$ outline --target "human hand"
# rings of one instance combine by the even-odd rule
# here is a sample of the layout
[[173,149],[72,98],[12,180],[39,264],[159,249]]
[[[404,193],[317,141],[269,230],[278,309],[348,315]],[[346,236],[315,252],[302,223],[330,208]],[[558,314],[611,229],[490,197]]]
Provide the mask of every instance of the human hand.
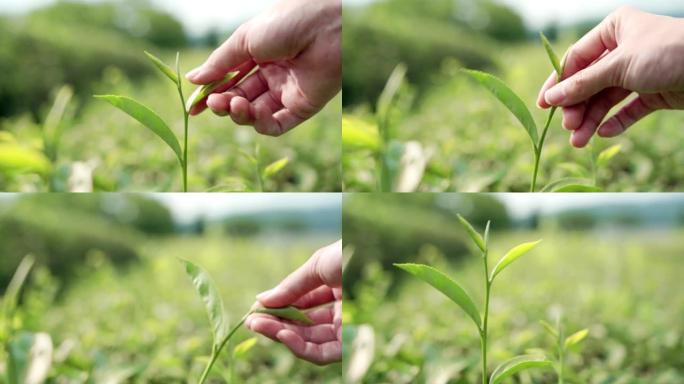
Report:
[[288,276],[274,288],[257,295],[258,302],[265,307],[281,307],[292,305],[300,309],[306,309],[321,306],[306,313],[315,324],[311,326],[305,326],[263,314],[252,314],[245,321],[247,328],[284,344],[299,358],[321,365],[341,361],[342,345],[341,327],[342,319],[342,245],[341,240],[317,250],[306,263]]
[[[550,76],[541,89],[537,102],[540,108],[555,106],[563,107],[563,126],[572,132],[571,144],[579,148],[584,147],[597,130],[600,137],[613,137],[622,133],[629,127],[652,112],[661,109],[684,109],[684,28],[684,20],[645,13],[629,7],[623,7],[613,13],[570,48],[566,56],[566,63],[562,81],[557,85],[555,73]],[[609,111],[633,92],[638,93],[636,97],[610,118],[604,121]]]
[[[195,106],[191,112],[192,116],[201,113],[207,106],[218,116],[230,115],[233,121],[240,125],[252,125],[261,134],[279,136],[318,113],[341,90],[341,0],[282,0],[269,10],[240,26],[225,43],[213,52],[204,64],[188,73],[186,77],[194,84],[203,85],[222,78],[229,72],[237,70],[241,72],[235,79]],[[239,84],[235,85],[257,65],[259,69]]]

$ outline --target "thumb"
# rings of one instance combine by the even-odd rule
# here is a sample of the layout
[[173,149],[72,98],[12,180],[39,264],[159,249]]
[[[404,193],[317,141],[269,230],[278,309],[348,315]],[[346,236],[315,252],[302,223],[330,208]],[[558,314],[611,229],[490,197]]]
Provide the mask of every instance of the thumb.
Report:
[[620,66],[616,65],[618,61],[619,55],[619,49],[609,53],[604,57],[593,64],[574,74],[546,91],[544,98],[549,105],[566,107],[580,103],[587,100],[606,88],[619,86],[616,79],[621,78],[617,72]]
[[248,49],[247,30],[247,24],[244,24],[235,31],[221,46],[211,53],[209,57],[201,66],[194,69],[186,74],[186,78],[193,83],[199,85],[206,84],[221,79],[229,72],[233,70],[241,64],[251,59]]
[[263,305],[267,307],[281,307],[293,304],[298,299],[305,294],[323,285],[333,287],[337,287],[341,286],[342,280],[342,247],[341,240],[316,251],[310,259],[303,265],[284,279],[279,285],[272,289],[257,295],[257,300]]

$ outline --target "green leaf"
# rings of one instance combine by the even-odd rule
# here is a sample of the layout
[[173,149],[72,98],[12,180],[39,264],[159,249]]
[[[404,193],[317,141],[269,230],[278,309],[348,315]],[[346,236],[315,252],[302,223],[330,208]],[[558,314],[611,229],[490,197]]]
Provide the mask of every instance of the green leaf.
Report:
[[268,165],[263,171],[263,177],[265,178],[269,178],[273,176],[279,172],[288,164],[289,160],[286,156],[285,158],[280,159]]
[[481,318],[478,309],[469,295],[461,286],[449,277],[440,271],[432,267],[426,265],[406,263],[408,264],[394,264],[394,266],[404,270],[427,283],[445,295],[461,307],[474,322],[479,330],[481,326]]
[[521,99],[500,79],[490,74],[479,71],[462,69],[462,71],[472,78],[489,91],[517,118],[525,129],[532,141],[535,149],[539,140],[537,130],[536,124],[529,110]]
[[617,144],[611,146],[603,151],[598,155],[597,162],[597,166],[600,167],[606,166],[610,160],[614,157],[620,152],[622,148],[622,144]]
[[7,373],[9,380],[9,384],[22,384],[26,382],[26,378],[31,360],[31,349],[35,342],[35,334],[25,331],[21,331],[10,340],[7,346],[8,357],[7,366]]
[[541,326],[555,339],[559,338],[558,337],[558,332],[552,325],[547,322],[543,320],[541,320],[540,322]]
[[375,152],[380,149],[380,140],[377,125],[369,123],[356,117],[343,115],[342,120],[342,138],[343,146],[348,149],[367,149]]
[[579,184],[584,185],[589,185],[592,181],[586,178],[570,177],[559,179],[548,184],[542,188],[541,192],[556,192],[557,190],[570,185],[575,185]]
[[202,86],[198,87],[189,97],[186,102],[186,111],[188,112],[198,103],[214,92],[218,89],[226,85],[234,79],[239,73],[239,71],[234,71],[226,74],[223,78]]
[[269,315],[289,320],[296,321],[303,323],[307,325],[314,325],[314,322],[305,313],[298,309],[292,306],[280,308],[267,308],[263,307],[257,308],[253,311],[256,313],[268,314]]
[[494,281],[494,278],[508,266],[515,261],[520,257],[534,248],[542,241],[537,239],[537,241],[524,243],[517,246],[513,248],[505,254],[497,264],[492,272],[490,280]]
[[588,335],[589,333],[588,329],[584,329],[577,332],[566,338],[564,344],[566,349],[570,348],[578,344],[584,340]]
[[233,359],[240,359],[246,356],[246,355],[257,343],[257,337],[252,337],[240,343],[234,348],[233,353]]
[[468,221],[459,214],[458,215],[458,219],[465,229],[471,238],[477,246],[482,252],[486,252],[486,245],[482,237],[473,227]]
[[563,73],[563,69],[561,66],[560,60],[554,51],[551,44],[543,32],[540,32],[540,37],[547,54],[551,63],[557,75],[557,81],[561,82],[560,81],[561,77]]
[[489,236],[490,230],[491,220],[488,220],[485,228],[484,235],[484,241],[485,247],[488,243],[489,245]]
[[178,85],[179,83],[179,78],[177,74],[170,67],[164,63],[158,58],[152,54],[147,51],[144,51],[145,54],[150,61],[167,77],[175,84]]
[[22,259],[5,291],[2,302],[3,304],[5,316],[9,318],[14,311],[22,288],[35,262],[35,257],[29,254]]
[[599,187],[593,185],[579,184],[570,184],[563,186],[553,190],[553,192],[560,193],[576,192],[585,193],[589,193],[602,192],[603,190]]
[[376,112],[379,120],[385,122],[396,95],[404,81],[407,70],[406,65],[400,63],[393,70],[377,102]]
[[0,143],[0,172],[15,173],[35,173],[44,174],[49,172],[51,168],[51,164],[45,155],[41,152],[18,145],[14,143]]
[[185,269],[199,295],[204,303],[207,314],[212,327],[214,339],[213,344],[215,348],[218,348],[229,333],[229,327],[225,312],[224,305],[219,292],[215,284],[208,273],[204,269],[193,263],[187,260],[181,259],[181,262],[185,265]]
[[104,100],[126,113],[152,131],[158,136],[173,150],[181,164],[183,163],[182,156],[182,152],[177,138],[164,121],[153,111],[149,108],[135,100],[124,96],[110,95],[96,95],[95,98]]
[[521,371],[534,368],[545,368],[552,367],[552,362],[545,357],[541,356],[522,355],[511,359],[503,363],[496,368],[489,380],[489,384],[497,384]]

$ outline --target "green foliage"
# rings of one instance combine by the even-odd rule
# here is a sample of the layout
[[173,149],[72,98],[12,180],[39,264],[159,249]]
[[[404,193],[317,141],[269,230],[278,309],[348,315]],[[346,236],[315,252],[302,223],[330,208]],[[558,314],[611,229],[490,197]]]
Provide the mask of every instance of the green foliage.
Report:
[[[492,285],[497,275],[518,258],[536,246],[540,241],[521,244],[515,247],[502,258],[490,274],[488,264],[490,221],[486,226],[484,239],[467,220],[458,214],[459,220],[472,240],[481,251],[484,272],[485,288],[484,308],[482,316],[471,298],[459,284],[437,269],[425,265],[409,264],[395,264],[395,266],[408,272],[427,283],[444,294],[461,307],[476,324],[481,342],[481,378],[483,384],[487,384],[488,368],[487,359],[490,297]],[[521,371],[533,368],[542,368],[551,366],[550,362],[545,357],[529,356],[518,356],[499,366],[489,378],[489,384],[498,384],[503,380]]]
[[[497,276],[488,328],[493,338],[488,347],[492,368],[514,357],[514,351],[534,356],[545,354],[557,369],[556,336],[549,336],[536,322],[558,311],[561,302],[566,313],[563,326],[570,331],[563,340],[573,335],[575,330],[590,329],[589,334],[566,355],[566,383],[618,382],[631,383],[674,383],[684,380],[684,348],[678,341],[681,318],[684,314],[684,296],[679,289],[681,277],[682,230],[678,228],[642,233],[630,231],[615,234],[624,240],[616,247],[615,236],[600,236],[589,227],[573,231],[542,223],[538,231],[492,231],[489,242],[490,253],[504,254],[509,244],[517,244],[531,238],[544,237],[544,247],[529,253],[522,263]],[[473,335],[472,320],[456,306],[448,306],[443,295],[417,279],[398,279],[392,267],[379,265],[364,247],[374,230],[374,224],[369,223],[353,232],[345,230],[345,247],[355,247],[353,260],[364,260],[364,274],[345,274],[344,340],[354,340],[356,330],[362,327],[371,332],[373,343],[357,357],[352,349],[347,352],[365,362],[368,367],[357,383],[397,382],[410,383],[430,383],[434,382],[475,383],[480,381],[480,340]],[[483,295],[481,259],[474,257],[454,259],[452,252],[426,246],[412,255],[412,260],[433,265],[454,278],[475,297]],[[557,377],[549,368],[528,370],[503,382],[556,383]],[[386,219],[405,223],[413,215],[396,213]],[[390,244],[410,235],[402,231],[382,244]],[[552,334],[557,333],[555,325],[549,325]]]

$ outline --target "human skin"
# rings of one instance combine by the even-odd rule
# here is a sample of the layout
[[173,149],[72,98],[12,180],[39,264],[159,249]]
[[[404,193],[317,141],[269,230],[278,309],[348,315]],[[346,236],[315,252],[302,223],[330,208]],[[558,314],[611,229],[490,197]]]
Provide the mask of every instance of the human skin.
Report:
[[[555,74],[551,74],[540,90],[537,103],[540,108],[563,107],[563,127],[571,131],[571,145],[580,148],[586,146],[596,131],[601,138],[618,136],[635,123],[655,111],[665,109],[684,109],[684,28],[684,19],[649,14],[630,7],[622,7],[610,15],[569,49],[565,59],[566,63],[561,83],[557,83]],[[607,119],[609,111],[632,94],[637,95],[616,113]]]
[[315,324],[311,326],[305,326],[264,314],[252,314],[246,320],[245,325],[251,330],[284,344],[297,357],[319,365],[324,365],[341,361],[342,355],[342,244],[341,240],[318,250],[299,268],[288,276],[274,288],[257,295],[257,305],[268,307],[283,307],[291,305],[301,309],[314,308],[306,312]]
[[[279,136],[315,115],[340,91],[342,74],[341,67],[341,0],[281,0],[270,9],[237,28],[230,38],[210,55],[206,62],[186,75],[187,79],[198,86],[223,78],[228,72],[240,70],[237,79],[211,95],[192,109],[191,115],[197,115],[208,107],[219,116],[229,115],[236,124],[251,125],[261,134]],[[236,86],[234,85],[258,65],[258,70]]]

